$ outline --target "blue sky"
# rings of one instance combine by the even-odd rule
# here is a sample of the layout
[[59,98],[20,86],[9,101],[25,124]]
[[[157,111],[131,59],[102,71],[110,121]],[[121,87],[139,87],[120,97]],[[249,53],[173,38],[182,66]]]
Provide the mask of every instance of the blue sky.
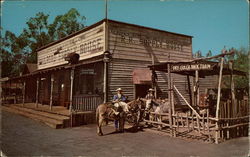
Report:
[[[200,50],[204,54],[211,50],[213,54],[218,54],[225,45],[227,49],[232,47],[237,48],[243,47],[248,48],[249,44],[249,2],[246,0],[108,0],[108,18],[119,21],[151,27],[164,30],[193,36],[193,52]],[[9,30],[17,34],[19,34],[26,26],[26,22],[30,17],[34,17],[36,13],[43,12],[50,15],[51,22],[57,15],[66,13],[71,8],[76,8],[80,13],[86,17],[86,25],[90,25],[104,18],[104,12],[105,4],[104,0],[47,0],[43,1],[35,0],[6,0],[1,3],[1,25],[4,30]]]

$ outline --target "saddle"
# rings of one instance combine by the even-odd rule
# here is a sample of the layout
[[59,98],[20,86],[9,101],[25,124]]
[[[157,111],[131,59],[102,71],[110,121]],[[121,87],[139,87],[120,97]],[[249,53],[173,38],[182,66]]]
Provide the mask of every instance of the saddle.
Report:
[[108,112],[110,113],[106,116],[112,117],[111,116],[114,112],[115,117],[115,118],[119,118],[120,117],[120,113],[124,111],[123,110],[121,106],[116,107],[115,105],[114,107],[114,103],[110,103],[106,105],[109,107],[107,108],[110,108],[113,112]]

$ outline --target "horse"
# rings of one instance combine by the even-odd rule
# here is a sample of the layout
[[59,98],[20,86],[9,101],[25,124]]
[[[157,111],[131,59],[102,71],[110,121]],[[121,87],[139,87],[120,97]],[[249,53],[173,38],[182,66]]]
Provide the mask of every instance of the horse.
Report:
[[[165,100],[161,100],[156,102],[157,101],[155,101],[152,100],[148,102],[146,106],[146,111],[154,110],[152,111],[154,112],[156,116],[155,117],[158,122],[162,121],[161,120],[161,116],[158,114],[165,113],[169,113],[169,107],[170,109],[169,102]],[[151,120],[154,120],[154,118],[149,116],[148,118]],[[163,127],[160,125],[159,124],[158,129],[160,129]]]
[[143,121],[146,105],[145,101],[143,99],[139,98],[136,98],[138,99],[132,101],[128,103],[129,110],[129,114],[127,115],[126,119],[129,123],[133,123],[133,124],[132,128],[136,129],[137,132],[138,127],[140,122]]
[[133,127],[137,128],[139,124],[140,121],[142,121],[142,117],[144,110],[146,106],[144,102],[140,99],[139,98],[137,99],[127,103],[120,103],[120,109],[119,107],[117,111],[119,112],[118,116],[116,113],[117,113],[113,108],[112,102],[101,104],[97,107],[96,112],[97,129],[97,133],[100,137],[101,136],[103,135],[102,128],[101,128],[103,123],[106,122],[108,122],[108,120],[118,120],[119,122],[119,132],[124,132],[124,128],[125,120],[127,120],[131,123],[133,123]]
[[128,110],[126,103],[121,103],[122,105],[118,107],[117,111],[116,112],[113,108],[113,104],[109,102],[108,103],[104,103],[99,105],[98,106],[96,110],[96,114],[97,130],[97,134],[100,136],[104,135],[103,134],[102,130],[102,126],[104,122],[108,123],[108,120],[118,120],[119,122],[119,132],[124,132],[124,127],[126,114],[125,111],[127,112]]

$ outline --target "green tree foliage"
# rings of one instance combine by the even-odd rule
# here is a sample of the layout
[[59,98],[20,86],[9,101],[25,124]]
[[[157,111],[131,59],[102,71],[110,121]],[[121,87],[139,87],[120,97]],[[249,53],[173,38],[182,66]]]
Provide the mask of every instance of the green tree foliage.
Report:
[[[234,76],[235,88],[244,88],[248,89],[249,87],[249,67],[250,51],[243,48],[242,48],[238,50],[234,50],[235,52],[236,53],[232,56],[229,56],[225,57],[225,62],[227,63],[232,60],[233,60],[233,65],[234,69],[235,69],[246,72],[246,76]],[[230,78],[227,76],[222,79],[224,79],[224,83],[226,86],[226,87],[230,88]]]
[[31,17],[26,23],[28,28],[24,28],[20,35],[16,35],[9,31],[2,33],[2,28],[0,37],[1,41],[1,59],[2,77],[18,75],[22,70],[21,66],[25,63],[37,63],[37,55],[36,50],[48,44],[49,43],[60,39],[82,29],[85,25],[84,26],[85,17],[80,15],[80,14],[76,9],[72,8],[66,14],[56,16],[52,23],[49,23],[49,15],[41,12],[37,13],[35,17]]

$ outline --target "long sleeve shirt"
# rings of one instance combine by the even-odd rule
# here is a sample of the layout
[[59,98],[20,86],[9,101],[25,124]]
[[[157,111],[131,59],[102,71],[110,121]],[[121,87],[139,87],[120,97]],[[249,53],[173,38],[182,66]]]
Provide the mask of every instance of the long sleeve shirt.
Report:
[[114,101],[118,100],[119,101],[124,101],[122,102],[126,101],[126,97],[122,94],[120,96],[118,95],[114,95],[113,99]]

